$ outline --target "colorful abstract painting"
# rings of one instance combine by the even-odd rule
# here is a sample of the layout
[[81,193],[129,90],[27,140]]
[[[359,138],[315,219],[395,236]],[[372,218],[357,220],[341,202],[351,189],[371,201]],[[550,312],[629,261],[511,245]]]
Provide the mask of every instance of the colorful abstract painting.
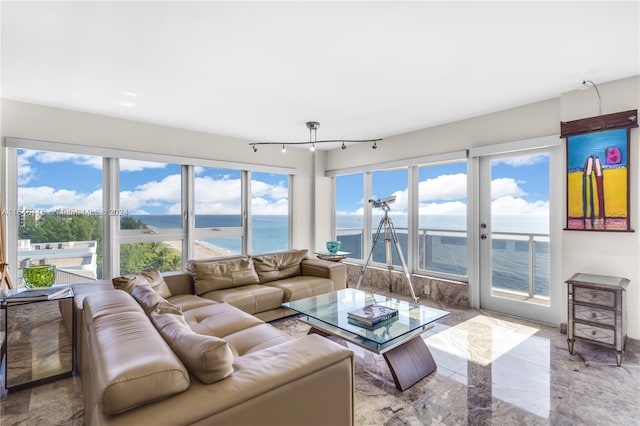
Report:
[[629,129],[625,128],[570,136],[567,139],[567,229],[577,230],[610,231],[626,231],[630,230],[629,215]]

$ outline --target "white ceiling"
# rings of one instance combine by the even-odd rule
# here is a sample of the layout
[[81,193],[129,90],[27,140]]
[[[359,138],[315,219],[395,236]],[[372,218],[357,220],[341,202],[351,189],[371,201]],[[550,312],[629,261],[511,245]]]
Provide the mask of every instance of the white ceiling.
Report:
[[583,78],[599,83],[640,74],[640,2],[170,2],[1,2],[1,97],[258,141],[308,141],[307,120],[320,121],[317,139],[353,139],[385,137],[547,99],[578,88]]

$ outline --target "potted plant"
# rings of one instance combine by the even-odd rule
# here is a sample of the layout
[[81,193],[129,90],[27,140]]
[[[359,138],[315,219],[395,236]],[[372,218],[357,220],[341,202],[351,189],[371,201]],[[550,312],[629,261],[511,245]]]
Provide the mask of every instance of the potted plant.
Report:
[[43,288],[50,287],[54,283],[56,276],[56,269],[55,265],[50,264],[48,265],[42,265],[26,267],[23,270],[23,278],[27,287],[32,288]]

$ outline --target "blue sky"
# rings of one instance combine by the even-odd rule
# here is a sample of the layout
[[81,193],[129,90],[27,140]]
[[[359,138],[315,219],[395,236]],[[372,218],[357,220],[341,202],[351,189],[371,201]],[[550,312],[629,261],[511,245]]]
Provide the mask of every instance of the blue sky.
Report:
[[[61,208],[98,209],[102,208],[102,157],[26,150],[18,150],[18,205],[30,208],[53,209]],[[120,208],[128,210],[128,214],[180,214],[181,166],[176,164],[153,163],[133,160],[120,160]],[[240,171],[200,167],[195,167],[195,180],[196,214],[240,214]],[[288,184],[286,175],[254,172],[252,176],[252,208],[254,214],[288,214]]]
[[[548,213],[549,183],[548,172],[549,160],[547,155],[520,155],[492,161],[492,201],[493,213],[505,215],[516,214],[544,214]],[[419,197],[421,214],[466,214],[467,177],[466,162],[458,162],[419,168]],[[382,172],[373,172],[373,199],[396,195],[396,202],[391,206],[393,214],[407,211],[407,184],[408,174],[406,168]],[[363,203],[362,182],[362,173],[338,177],[336,200],[336,209],[340,214],[362,214]]]
[[[18,160],[19,178],[19,206],[48,209],[63,208],[100,209],[102,201],[102,157],[24,150],[19,150]],[[492,203],[494,214],[546,214],[548,210],[548,155],[528,155],[510,157],[492,162]],[[181,213],[180,198],[180,166],[176,164],[152,163],[133,160],[122,160],[120,181],[121,189],[121,208],[128,210],[129,214],[177,214]],[[420,214],[466,214],[466,162],[460,162],[420,168],[419,176]],[[196,214],[240,214],[240,171],[196,167]],[[254,214],[288,214],[287,176],[267,173],[253,173],[252,192],[252,208]],[[373,173],[373,198],[395,195],[397,201],[392,206],[392,212],[401,213],[407,210],[407,169],[390,170]],[[346,214],[362,214],[363,203],[362,174],[338,176],[336,201],[337,211]]]

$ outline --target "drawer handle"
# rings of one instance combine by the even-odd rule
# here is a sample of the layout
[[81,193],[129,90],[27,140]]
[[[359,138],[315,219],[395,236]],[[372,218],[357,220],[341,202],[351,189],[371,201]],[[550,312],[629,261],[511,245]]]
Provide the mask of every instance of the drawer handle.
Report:
[[592,330],[591,335],[594,336],[598,333],[594,330]]

